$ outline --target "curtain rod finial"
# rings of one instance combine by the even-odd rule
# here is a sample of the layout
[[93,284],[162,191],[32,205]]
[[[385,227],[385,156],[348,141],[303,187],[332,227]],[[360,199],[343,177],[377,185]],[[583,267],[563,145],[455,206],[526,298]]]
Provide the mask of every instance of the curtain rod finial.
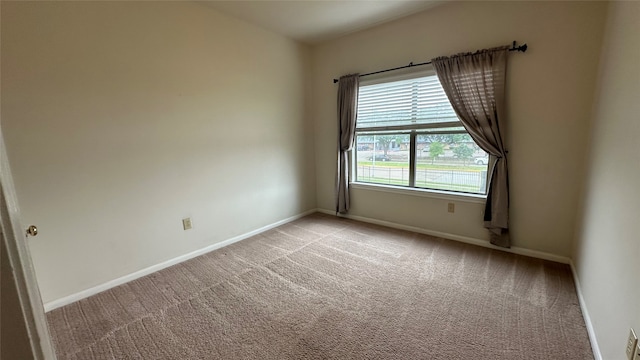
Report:
[[512,51],[526,52],[527,48],[528,48],[527,44],[519,45],[521,46],[517,46],[516,47],[517,43],[516,41],[513,41],[512,47],[509,49],[507,50]]

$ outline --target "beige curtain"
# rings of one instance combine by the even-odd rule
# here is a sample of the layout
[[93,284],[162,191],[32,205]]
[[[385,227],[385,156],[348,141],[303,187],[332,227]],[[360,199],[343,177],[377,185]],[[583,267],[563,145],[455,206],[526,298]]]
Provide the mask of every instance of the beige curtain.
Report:
[[337,105],[338,111],[338,154],[336,184],[336,212],[341,213],[346,213],[349,209],[350,205],[349,190],[349,177],[348,152],[352,149],[354,141],[357,113],[357,106],[359,86],[359,75],[356,74],[342,76],[339,80]]
[[482,50],[472,54],[468,53],[433,59],[432,63],[439,79],[457,115],[472,138],[483,150],[494,156],[497,160],[490,170],[491,178],[489,185],[484,217],[485,225],[490,231],[492,244],[504,247],[511,247],[508,231],[509,209],[509,192],[507,158],[507,152],[505,148],[505,112],[504,108],[505,94],[506,59],[509,47],[504,47]]

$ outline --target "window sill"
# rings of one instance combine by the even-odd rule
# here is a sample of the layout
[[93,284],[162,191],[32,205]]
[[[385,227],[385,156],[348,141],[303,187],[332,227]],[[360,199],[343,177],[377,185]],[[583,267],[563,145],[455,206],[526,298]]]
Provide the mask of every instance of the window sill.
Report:
[[396,186],[377,184],[355,182],[351,182],[349,186],[353,189],[362,189],[367,190],[401,194],[406,195],[423,197],[472,203],[479,203],[484,204],[486,201],[486,195],[466,194],[415,188],[408,188]]

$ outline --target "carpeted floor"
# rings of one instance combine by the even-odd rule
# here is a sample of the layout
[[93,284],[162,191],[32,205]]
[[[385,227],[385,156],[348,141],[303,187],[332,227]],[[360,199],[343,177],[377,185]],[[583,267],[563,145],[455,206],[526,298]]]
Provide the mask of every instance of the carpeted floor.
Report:
[[427,236],[319,214],[315,214],[48,313],[48,319],[59,359],[510,359],[593,359],[569,266]]

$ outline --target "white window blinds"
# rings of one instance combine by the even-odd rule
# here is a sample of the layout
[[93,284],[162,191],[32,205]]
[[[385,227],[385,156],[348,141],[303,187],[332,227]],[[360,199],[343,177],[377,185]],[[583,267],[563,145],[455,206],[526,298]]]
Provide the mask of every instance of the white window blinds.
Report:
[[380,83],[369,85],[361,85],[359,90],[357,128],[362,130],[403,129],[410,129],[436,127],[455,127],[461,125],[436,75],[431,75],[411,79]]

